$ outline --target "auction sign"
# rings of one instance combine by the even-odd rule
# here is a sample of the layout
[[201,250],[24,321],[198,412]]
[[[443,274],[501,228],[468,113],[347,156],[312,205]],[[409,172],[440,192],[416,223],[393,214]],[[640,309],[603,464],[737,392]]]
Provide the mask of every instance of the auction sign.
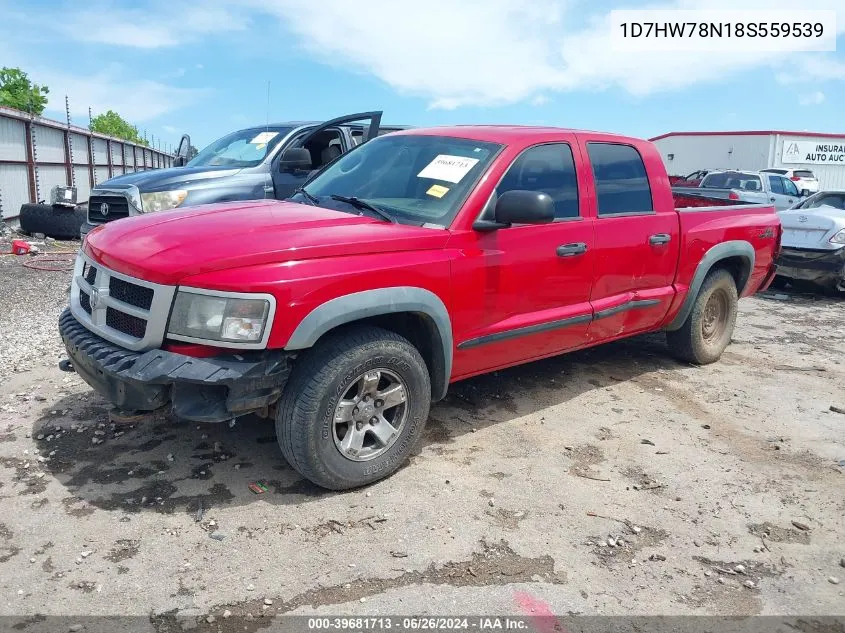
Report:
[[781,161],[784,165],[798,163],[805,164],[824,164],[845,165],[845,139],[820,139],[816,141],[802,141],[785,139],[783,143]]

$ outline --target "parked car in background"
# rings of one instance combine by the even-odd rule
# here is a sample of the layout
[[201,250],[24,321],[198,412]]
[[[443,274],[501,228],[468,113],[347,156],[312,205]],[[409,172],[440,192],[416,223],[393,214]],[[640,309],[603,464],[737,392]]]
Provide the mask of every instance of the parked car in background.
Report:
[[711,170],[698,170],[680,178],[679,176],[669,176],[670,184],[674,185],[694,187],[699,185],[701,181]]
[[78,375],[123,409],[152,410],[170,404],[176,418],[221,423],[252,412],[274,417],[280,449],[294,470],[324,488],[343,489],[369,484],[391,474],[407,460],[422,439],[431,401],[443,399],[450,382],[644,332],[665,331],[673,355],[696,364],[715,363],[731,340],[739,299],[768,286],[773,276],[781,226],[773,207],[671,194],[661,156],[650,142],[616,135],[549,128],[506,126],[459,126],[399,132],[365,142],[326,167],[289,200],[215,204],[130,218],[91,230],[77,258],[69,305],[59,319],[60,332]]
[[809,281],[829,289],[845,291],[845,191],[826,191],[814,194],[787,210],[778,212],[783,226],[782,251],[778,260],[777,271],[778,276],[792,280]]
[[781,175],[752,171],[730,170],[717,170],[707,174],[697,188],[691,187],[673,187],[674,191],[691,195],[699,194],[705,196],[759,204],[772,204],[777,209],[786,209],[792,206],[801,199],[801,195],[793,182]]
[[124,174],[99,184],[91,192],[88,203],[87,220],[80,230],[83,236],[95,226],[133,215],[216,202],[269,198],[283,199],[293,194],[313,172],[328,164],[347,151],[373,137],[400,129],[406,126],[381,127],[381,111],[347,115],[324,122],[292,122],[262,125],[237,131],[219,139],[188,160],[190,137],[183,137],[174,162],[177,167]]
[[776,174],[784,177],[794,182],[800,193],[806,190],[807,194],[815,193],[819,191],[819,182],[812,170],[804,169],[767,168],[760,172]]

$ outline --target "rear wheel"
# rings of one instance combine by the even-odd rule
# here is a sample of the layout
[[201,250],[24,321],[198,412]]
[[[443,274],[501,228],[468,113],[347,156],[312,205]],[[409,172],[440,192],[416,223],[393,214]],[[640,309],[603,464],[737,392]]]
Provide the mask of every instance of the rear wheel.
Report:
[[718,269],[708,274],[694,302],[692,310],[680,329],[667,332],[667,340],[671,353],[681,360],[698,364],[707,364],[717,361],[730,341],[734,329],[737,313],[738,294],[733,276],[727,270]]
[[283,454],[292,467],[303,476],[322,487],[337,490],[352,488],[368,484],[388,476],[403,464],[419,442],[428,415],[431,397],[430,377],[424,360],[410,342],[395,333],[375,327],[354,327],[330,337],[305,354],[299,361],[285,389],[276,418],[277,437]]

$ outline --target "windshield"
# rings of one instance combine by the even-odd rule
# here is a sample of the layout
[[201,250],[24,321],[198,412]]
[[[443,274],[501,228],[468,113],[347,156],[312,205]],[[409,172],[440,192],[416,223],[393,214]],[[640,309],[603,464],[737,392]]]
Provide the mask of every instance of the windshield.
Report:
[[[350,211],[350,204],[330,196],[355,197],[383,210],[400,222],[426,224],[449,225],[474,184],[501,147],[499,144],[442,136],[418,135],[394,135],[375,138],[359,146],[339,159],[305,186],[305,190],[321,206]],[[306,198],[301,193],[295,199]]]
[[186,165],[190,167],[221,166],[240,168],[257,166],[293,128],[287,127],[264,127],[237,131],[219,139],[204,149]]
[[721,172],[708,175],[702,182],[700,187],[705,188],[719,188],[740,189],[750,191],[762,191],[761,178],[756,175],[737,172]]

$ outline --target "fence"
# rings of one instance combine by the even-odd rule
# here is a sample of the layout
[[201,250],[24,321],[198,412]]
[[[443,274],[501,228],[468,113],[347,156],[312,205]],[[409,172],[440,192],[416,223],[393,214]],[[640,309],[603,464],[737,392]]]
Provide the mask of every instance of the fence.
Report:
[[173,158],[171,154],[93,132],[86,129],[39,117],[30,117],[27,113],[0,106],[0,218],[9,219],[18,217],[21,204],[49,199],[51,188],[56,185],[76,186],[79,202],[86,201],[92,188],[110,178],[127,173],[171,166]]

